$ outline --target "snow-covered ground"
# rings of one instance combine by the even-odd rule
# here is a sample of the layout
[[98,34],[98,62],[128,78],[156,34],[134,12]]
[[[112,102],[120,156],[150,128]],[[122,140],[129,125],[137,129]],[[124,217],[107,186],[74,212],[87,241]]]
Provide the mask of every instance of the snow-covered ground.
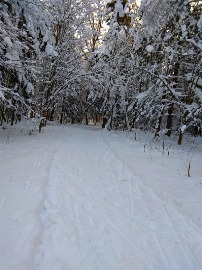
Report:
[[[147,136],[140,132],[135,135],[104,131],[97,127],[71,126],[60,126],[56,125],[48,125],[40,134],[32,132],[30,136],[19,126],[13,129],[0,129],[0,270],[159,270],[202,270],[202,142],[200,138],[185,140],[179,148],[176,143],[166,140],[164,144],[164,151],[162,142],[151,141]],[[190,177],[187,176],[189,163],[191,164]]]

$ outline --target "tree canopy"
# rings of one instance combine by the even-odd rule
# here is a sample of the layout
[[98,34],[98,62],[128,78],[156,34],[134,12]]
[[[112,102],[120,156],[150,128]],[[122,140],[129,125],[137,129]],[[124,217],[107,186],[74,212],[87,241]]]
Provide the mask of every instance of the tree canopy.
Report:
[[0,6],[0,125],[6,122],[12,125],[23,118],[37,117],[44,116],[49,120],[75,123],[102,122],[103,127],[110,129],[126,129],[139,128],[152,131],[156,137],[164,133],[169,136],[173,133],[178,132],[182,126],[186,126],[190,133],[200,129],[202,120],[202,81],[201,74],[202,26],[201,1],[142,0],[138,6],[138,1],[117,0],[99,1],[85,0],[81,1],[63,0],[28,0],[2,0]]

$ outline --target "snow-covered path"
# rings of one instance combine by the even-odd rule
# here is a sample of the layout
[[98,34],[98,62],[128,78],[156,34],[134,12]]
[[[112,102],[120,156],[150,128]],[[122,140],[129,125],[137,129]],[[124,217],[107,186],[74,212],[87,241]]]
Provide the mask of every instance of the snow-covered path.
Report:
[[[94,128],[82,128],[69,126],[54,133],[55,137],[46,138],[45,134],[41,134],[41,142],[32,141],[29,156],[23,157],[22,153],[27,153],[27,149],[21,150],[19,157],[22,163],[22,171],[23,175],[13,171],[11,181],[6,178],[8,173],[4,171],[9,166],[1,167],[4,176],[3,183],[4,195],[1,199],[0,220],[2,225],[0,231],[0,269],[5,270],[97,270],[109,270],[113,269],[128,270],[182,270],[200,270],[202,266],[202,242],[201,195],[202,190],[201,185],[186,183],[187,187],[179,190],[183,178],[175,175],[165,167],[160,169],[161,178],[165,174],[165,179],[158,179],[156,173],[158,166],[146,158],[140,160],[142,156],[135,144],[122,137]],[[17,162],[10,154],[5,162],[11,166]],[[143,171],[139,166],[142,161]],[[171,179],[167,184],[167,177]],[[150,175],[153,166],[153,175]],[[39,144],[41,148],[35,148]],[[31,171],[25,169],[30,167]]]

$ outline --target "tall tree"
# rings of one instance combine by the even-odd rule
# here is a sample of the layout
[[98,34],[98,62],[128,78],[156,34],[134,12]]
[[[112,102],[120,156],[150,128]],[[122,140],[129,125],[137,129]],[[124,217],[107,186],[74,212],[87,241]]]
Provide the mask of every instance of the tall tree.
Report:
[[32,105],[34,102],[34,85],[37,71],[36,66],[40,53],[44,51],[44,44],[49,38],[48,32],[49,26],[49,20],[48,16],[39,0],[35,0],[35,2],[19,1],[2,1],[0,8],[0,37],[1,41],[0,46],[0,53],[1,57],[0,68],[1,79],[0,84],[1,89],[0,108],[0,122],[8,121],[13,125],[14,121],[20,120],[22,115],[28,115],[32,109]]

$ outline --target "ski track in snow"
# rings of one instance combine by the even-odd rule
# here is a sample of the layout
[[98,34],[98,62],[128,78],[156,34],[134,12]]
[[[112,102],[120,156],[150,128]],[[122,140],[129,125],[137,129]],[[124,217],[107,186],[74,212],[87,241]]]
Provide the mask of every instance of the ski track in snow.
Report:
[[[163,201],[156,195],[154,191],[147,187],[145,191],[144,185],[140,186],[140,184],[144,182],[143,178],[140,177],[138,178],[130,166],[122,160],[110,146],[103,137],[103,140],[110,150],[116,156],[118,160],[120,160],[122,164],[125,164],[129,173],[128,181],[129,185],[129,191],[131,200],[132,218],[134,215],[134,200],[132,187],[131,182],[131,176],[134,181],[135,185],[134,189],[137,191],[142,201],[143,202],[139,202],[139,205],[144,204],[146,208],[146,213],[151,213],[154,206],[154,204],[156,209],[161,208],[161,205],[165,205]],[[198,262],[196,257],[192,256],[191,252],[184,247],[182,243],[183,243],[183,239],[180,234],[179,228],[179,221],[184,225],[182,226],[187,226],[187,224],[182,216],[173,208],[170,210],[176,213],[174,215],[179,217],[178,223],[176,225],[175,223],[166,207],[164,206],[163,211],[160,216],[163,220],[167,222],[168,227],[168,231],[170,231],[173,238],[177,242],[183,258],[186,268],[188,265],[188,269],[193,269],[193,260]],[[162,267],[169,264],[171,260],[168,258],[166,258],[167,250],[164,251],[164,244],[161,244],[159,240],[158,234],[154,233],[154,234],[149,236],[153,239],[160,256],[162,260]],[[148,203],[152,198],[152,210]],[[147,229],[152,233],[152,226],[149,226]],[[176,261],[174,265],[170,265],[174,270],[176,266]],[[145,195],[149,192],[149,201]],[[175,269],[179,269],[178,267]],[[160,222],[160,220],[157,221]],[[188,259],[191,258],[191,260]]]
[[[37,208],[28,213],[22,210],[15,213],[15,220],[23,220],[30,215],[35,217],[35,224],[29,229],[35,231],[32,243],[26,263],[21,259],[17,264],[2,270],[126,270],[202,270],[201,245],[202,237],[201,228],[185,215],[179,205],[170,199],[166,193],[157,191],[136,171],[135,166],[122,156],[119,151],[120,141],[118,137],[109,135],[108,132],[93,128],[81,128],[68,126],[64,137],[51,154],[46,170],[46,174],[41,185],[42,190]],[[32,190],[34,182],[31,175],[26,181],[24,188],[25,192]],[[5,207],[8,199],[6,195],[0,199],[0,211]],[[43,170],[44,163],[36,159],[33,166]],[[9,230],[15,230],[15,224],[11,224]],[[22,241],[17,249],[22,249]],[[31,196],[38,192],[33,190]],[[21,203],[25,205],[26,199]]]
[[[43,226],[43,233],[40,246],[35,258],[37,269],[55,269],[63,265],[75,269],[104,269],[105,263],[109,260],[104,258],[105,254],[105,245],[109,246],[109,250],[114,248],[114,241],[107,243],[109,239],[105,239],[106,243],[102,248],[98,240],[102,238],[105,231],[105,227],[112,223],[111,227],[115,228],[119,235],[131,245],[135,248],[131,242],[129,236],[125,236],[121,231],[111,220],[108,216],[115,215],[117,209],[110,209],[110,201],[107,206],[105,201],[107,193],[111,194],[113,185],[116,187],[119,183],[116,178],[112,175],[113,171],[110,167],[102,167],[103,160],[108,163],[113,155],[111,155],[109,150],[103,153],[103,142],[97,141],[96,137],[92,138],[96,142],[89,140],[85,143],[83,140],[82,135],[73,137],[57,152],[53,161],[49,177],[49,181],[41,217]],[[58,238],[57,243],[53,239],[57,239],[56,230],[57,226],[61,230],[65,230],[67,235],[68,229],[68,220],[73,218],[74,232],[70,239],[67,238],[65,243],[61,250],[61,254],[56,258],[51,258],[52,249],[56,245],[58,250],[58,243],[63,240]],[[65,250],[67,250],[76,248],[75,254],[68,259],[62,258],[61,257]],[[75,256],[81,257],[79,266],[76,263]],[[74,240],[75,235],[77,239],[77,243],[71,243],[72,236]],[[61,217],[58,225],[55,216]],[[99,214],[95,216],[94,210],[95,206]],[[110,266],[106,269],[111,269],[115,266],[108,262]],[[131,207],[133,213],[133,203],[129,202]],[[107,184],[110,191],[106,193]],[[116,267],[120,268],[121,260]],[[113,183],[107,182],[111,179],[115,182]],[[45,250],[50,244],[52,248]],[[64,161],[62,164],[58,164],[58,161]],[[87,156],[88,163],[84,163]],[[120,175],[123,176],[123,167]],[[92,193],[89,192],[88,188],[92,189]],[[72,145],[74,145],[74,149],[70,149]],[[107,169],[107,175],[105,175],[105,169]],[[97,163],[101,164],[100,169]],[[95,145],[99,146],[96,150]],[[102,254],[103,258],[99,259]],[[100,262],[104,263],[103,267]],[[85,179],[82,175],[86,175]],[[67,215],[70,211],[71,215]],[[82,254],[82,250],[86,251]],[[95,191],[97,196],[94,196]],[[106,223],[103,218],[106,218]],[[87,155],[91,156],[90,159]],[[142,260],[141,264],[144,264]],[[99,224],[102,219],[103,221]]]
[[[142,179],[136,176],[133,169],[118,156],[105,139],[104,133],[86,130],[81,133],[76,133],[67,139],[55,154],[51,164],[45,195],[41,211],[41,233],[39,243],[34,260],[34,269],[42,270],[47,269],[51,270],[60,269],[149,269],[176,269],[192,269],[193,261],[197,260],[186,245],[186,240],[181,235],[179,225],[186,226],[187,222],[174,208],[165,206],[163,201],[158,197],[152,189],[144,184]],[[180,218],[176,222],[172,217],[173,211]],[[142,237],[145,243],[141,242]]]
[[[63,140],[58,147],[54,152],[51,158],[50,157],[49,165],[47,169],[47,176],[44,181],[43,184],[42,188],[43,192],[42,194],[43,196],[37,212],[37,216],[39,227],[39,231],[37,235],[34,240],[34,248],[32,251],[31,255],[31,259],[30,268],[36,269],[35,266],[35,261],[39,260],[38,256],[39,257],[43,257],[43,252],[41,253],[37,250],[42,244],[41,240],[45,229],[46,229],[44,222],[45,222],[46,212],[46,208],[45,206],[47,198],[46,189],[50,179],[49,178],[50,172],[53,165],[54,158],[59,150],[60,150],[65,142],[65,140]],[[40,161],[39,163],[37,163],[39,170],[42,164]],[[28,185],[29,187],[30,181],[28,181],[26,187],[27,189]]]

